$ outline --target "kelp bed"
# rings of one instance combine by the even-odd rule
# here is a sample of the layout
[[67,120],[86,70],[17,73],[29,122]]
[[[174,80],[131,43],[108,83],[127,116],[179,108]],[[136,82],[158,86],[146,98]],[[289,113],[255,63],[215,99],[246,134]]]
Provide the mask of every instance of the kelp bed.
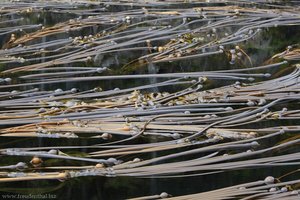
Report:
[[[0,175],[1,191],[5,193],[31,193],[34,189],[23,186],[24,182],[48,187],[37,191],[54,193],[61,188],[54,186],[77,180],[84,184],[89,181],[82,177],[91,177],[105,181],[113,179],[122,182],[119,176],[132,180],[143,180],[137,184],[160,180],[172,182],[207,177],[200,185],[215,185],[206,190],[192,184],[181,186],[192,190],[161,191],[162,187],[153,191],[145,190],[141,184],[131,192],[112,194],[90,194],[86,196],[117,199],[131,198],[140,199],[299,199],[300,182],[299,175],[300,154],[299,150],[300,86],[300,55],[299,42],[300,9],[298,1],[212,1],[156,1],[152,0],[138,1],[13,1],[0,3],[0,34],[2,48],[0,52],[0,114],[1,160]],[[228,173],[223,183],[219,185],[214,178]],[[266,176],[257,178],[254,170],[258,170]],[[77,195],[68,194],[73,200]],[[18,191],[17,187],[26,187]],[[250,175],[244,177],[246,171]]]

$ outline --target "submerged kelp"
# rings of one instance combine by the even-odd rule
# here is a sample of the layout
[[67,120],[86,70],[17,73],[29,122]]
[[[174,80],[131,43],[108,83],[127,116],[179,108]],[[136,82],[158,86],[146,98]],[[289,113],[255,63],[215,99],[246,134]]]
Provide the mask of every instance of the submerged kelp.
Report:
[[[0,175],[1,191],[6,194],[21,194],[46,193],[57,194],[56,198],[87,198],[120,199],[141,196],[136,199],[172,198],[177,199],[272,199],[277,198],[298,199],[299,183],[299,122],[299,92],[300,60],[299,41],[300,8],[298,2],[262,1],[110,1],[67,1],[9,2],[1,3],[0,35],[2,42],[0,53],[0,106],[1,168]],[[78,187],[75,183],[87,186],[71,192],[65,188]]]

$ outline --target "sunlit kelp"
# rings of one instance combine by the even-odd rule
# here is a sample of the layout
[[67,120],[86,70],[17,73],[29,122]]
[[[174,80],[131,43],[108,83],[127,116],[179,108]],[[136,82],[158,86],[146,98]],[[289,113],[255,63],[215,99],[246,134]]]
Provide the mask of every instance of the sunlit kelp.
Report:
[[184,199],[203,199],[201,198],[210,199],[244,199],[242,200],[251,199],[257,199],[255,198],[264,199],[299,199],[299,191],[300,190],[293,188],[299,184],[299,180],[293,181],[283,181],[280,179],[284,177],[275,178],[270,175],[263,180],[233,186],[216,190],[201,193],[175,197],[165,192],[158,195],[148,196],[136,198],[132,198],[132,200],[155,199],[165,198],[177,200]]
[[[217,174],[232,172],[240,173],[245,170],[286,167],[294,169],[299,166],[298,138],[299,124],[299,53],[298,44],[285,41],[278,46],[279,51],[274,52],[267,48],[263,63],[255,59],[257,54],[254,47],[261,48],[269,29],[299,27],[299,9],[294,1],[288,5],[268,4],[263,1],[250,2],[238,1],[184,2],[171,0],[165,4],[159,1],[139,2],[80,1],[74,3],[49,1],[49,3],[38,2],[34,4],[26,2],[18,4],[3,3],[0,31],[3,35],[3,47],[0,51],[1,68],[0,91],[0,136],[3,141],[11,141],[1,147],[0,155],[10,163],[1,162],[0,182],[4,184],[11,182],[53,180],[65,181],[85,177],[130,177],[148,179],[170,179],[204,176],[213,177]],[[210,199],[239,198],[281,198],[298,194],[298,179],[296,175],[288,181],[275,183],[271,186],[262,181],[253,183],[244,179],[246,184],[177,198],[186,199],[198,199],[205,195]],[[31,24],[27,17],[54,13],[66,17],[54,24]],[[21,139],[38,139],[42,143],[29,145],[15,145]],[[143,198],[146,199],[172,197],[165,193]],[[204,62],[214,66],[207,69]],[[280,190],[284,187],[291,192]],[[185,62],[192,62],[189,67]]]

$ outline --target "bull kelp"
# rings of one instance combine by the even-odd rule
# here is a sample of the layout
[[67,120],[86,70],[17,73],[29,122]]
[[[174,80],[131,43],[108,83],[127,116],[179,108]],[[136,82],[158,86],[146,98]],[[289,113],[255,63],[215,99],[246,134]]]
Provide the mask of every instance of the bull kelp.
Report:
[[0,6],[0,111],[0,185],[2,198],[49,199],[265,199],[299,199],[300,183],[299,169],[300,161],[299,143],[300,93],[300,1],[239,0],[235,1],[218,0],[202,1],[187,0],[91,1],[19,0],[15,1],[1,1]]

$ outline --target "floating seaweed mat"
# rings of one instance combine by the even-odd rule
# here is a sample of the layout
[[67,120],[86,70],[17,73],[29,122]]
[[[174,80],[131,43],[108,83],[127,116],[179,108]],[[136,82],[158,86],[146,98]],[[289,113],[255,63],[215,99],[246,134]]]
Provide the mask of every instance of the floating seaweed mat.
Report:
[[[14,73],[22,71],[34,70],[54,66],[73,63],[92,62],[98,62],[99,57],[109,53],[126,51],[131,50],[144,51],[148,48],[150,55],[140,57],[124,66],[122,70],[125,70],[133,64],[142,65],[149,63],[171,62],[181,60],[191,59],[221,54],[227,55],[233,64],[242,60],[237,59],[244,56],[252,65],[250,58],[241,47],[237,46],[236,50],[232,50],[226,49],[226,46],[235,45],[244,41],[250,40],[254,37],[259,34],[261,29],[275,26],[286,26],[297,25],[299,22],[299,16],[293,11],[289,12],[276,9],[255,9],[232,6],[217,7],[192,8],[176,10],[176,16],[164,17],[167,11],[159,12],[152,12],[144,9],[115,13],[113,17],[110,13],[102,15],[93,15],[89,17],[72,20],[36,31],[17,38],[14,32],[6,45],[19,45],[18,47],[10,48],[1,54],[10,62],[16,62],[23,63],[21,67],[16,67],[3,71],[3,73]],[[104,28],[101,33],[97,33],[93,35],[81,36],[56,40],[38,45],[27,45],[29,41],[38,39],[50,35],[73,31],[101,24],[106,25],[107,23],[108,28]],[[164,26],[159,26],[153,29],[153,23],[162,23],[167,20],[183,20],[179,25],[174,27]],[[236,32],[228,33],[224,36],[220,37],[218,31],[228,27],[232,28],[233,24],[240,27]],[[166,40],[169,40],[169,42],[161,46],[155,46],[151,44]],[[186,30],[185,28],[199,23],[200,28]],[[39,62],[41,58],[36,58],[36,55],[49,54],[49,56],[43,56],[44,62]],[[143,28],[138,28],[143,25],[149,26],[150,30]],[[149,15],[157,18],[155,20],[149,19]],[[120,34],[124,33],[134,33],[126,36]],[[143,47],[134,47],[137,45],[146,45]],[[210,33],[204,37],[202,35],[208,32]],[[209,21],[209,25],[202,25]],[[194,19],[189,22],[187,18]],[[31,50],[36,50],[28,55]],[[15,56],[16,54],[25,56]],[[25,65],[32,62],[33,64]],[[142,21],[139,19],[146,19]]]
[[[1,72],[0,83],[0,128],[1,146],[0,183],[45,180],[64,181],[81,177],[125,177],[162,179],[185,178],[200,176],[211,176],[228,172],[239,172],[245,170],[287,167],[294,168],[299,166],[299,122],[300,115],[299,102],[299,44],[282,44],[277,54],[267,48],[268,55],[261,62],[251,51],[251,47],[267,35],[269,30],[283,28],[297,28],[299,24],[299,6],[293,1],[289,6],[274,4],[264,0],[252,2],[238,1],[188,1],[160,1],[134,2],[126,1],[86,1],[68,2],[44,1],[9,3],[1,3],[0,34],[3,38],[3,47],[0,51]],[[268,177],[264,180],[242,184],[201,193],[174,197],[164,192],[159,195],[141,197],[135,199],[156,199],[160,198],[183,199],[284,199],[298,199],[299,181],[296,176],[290,176],[290,180],[283,180],[287,176],[299,172],[297,170],[278,178]],[[53,24],[31,24],[28,16],[47,13],[64,16]],[[210,68],[206,71],[201,64],[205,62],[224,66],[221,71]],[[35,145],[19,142],[36,138],[43,142]],[[196,70],[186,67],[184,63],[198,61]],[[108,64],[106,59],[116,58],[123,56],[122,60]],[[103,81],[117,82],[123,80],[116,88]],[[65,85],[63,89],[58,88],[58,84]],[[157,72],[151,68],[163,70]],[[75,89],[73,82],[79,86]]]
[[171,199],[177,200],[186,199],[200,199],[204,198],[211,199],[234,199],[238,198],[243,200],[256,198],[263,199],[295,199],[295,200],[299,198],[299,190],[297,185],[299,184],[299,180],[289,181],[282,181],[271,176],[268,176],[263,180],[252,182],[242,184],[210,191],[196,194],[186,195],[175,197],[165,192],[158,195],[146,196],[145,197],[131,198],[133,200],[156,199],[166,198]]

